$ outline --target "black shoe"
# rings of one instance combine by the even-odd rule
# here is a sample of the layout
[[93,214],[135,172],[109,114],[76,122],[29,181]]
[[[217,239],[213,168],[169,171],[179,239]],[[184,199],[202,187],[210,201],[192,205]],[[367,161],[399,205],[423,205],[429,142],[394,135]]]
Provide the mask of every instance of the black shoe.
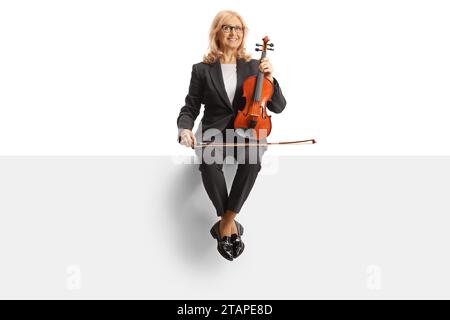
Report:
[[243,234],[244,230],[243,226],[238,222],[235,219],[236,226],[238,233],[236,234],[232,234],[231,236],[231,240],[233,248],[233,258],[237,258],[240,254],[241,255],[244,250],[245,246],[241,238]]
[[210,231],[211,234],[213,238],[217,240],[217,249],[222,256],[226,259],[232,261],[233,261],[233,246],[231,242],[231,237],[227,236],[223,236],[221,241],[220,238],[220,220],[215,224],[213,225]]

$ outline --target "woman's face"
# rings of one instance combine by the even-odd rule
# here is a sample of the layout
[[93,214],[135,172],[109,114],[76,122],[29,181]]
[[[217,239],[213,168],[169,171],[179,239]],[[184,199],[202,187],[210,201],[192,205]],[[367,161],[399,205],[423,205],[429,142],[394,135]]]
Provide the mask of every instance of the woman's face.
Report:
[[223,24],[221,30],[219,33],[219,37],[222,50],[236,50],[241,45],[243,36],[243,27],[240,21],[237,17],[228,18]]

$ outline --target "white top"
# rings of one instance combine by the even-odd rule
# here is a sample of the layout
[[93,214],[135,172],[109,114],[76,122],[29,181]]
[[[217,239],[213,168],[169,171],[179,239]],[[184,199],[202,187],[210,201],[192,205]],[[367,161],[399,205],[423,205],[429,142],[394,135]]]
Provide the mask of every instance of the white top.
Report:
[[237,73],[236,64],[221,64],[223,78],[226,91],[231,104],[233,103],[234,96],[235,96],[237,81]]

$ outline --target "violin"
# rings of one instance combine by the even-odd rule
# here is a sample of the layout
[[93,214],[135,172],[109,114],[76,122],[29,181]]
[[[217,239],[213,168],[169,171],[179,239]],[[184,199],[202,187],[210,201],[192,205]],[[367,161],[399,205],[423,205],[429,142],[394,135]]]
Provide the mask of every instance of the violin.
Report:
[[[246,99],[246,103],[244,108],[238,112],[234,122],[234,127],[239,135],[250,140],[260,140],[266,138],[270,134],[272,126],[271,121],[271,116],[267,114],[266,105],[268,101],[270,101],[274,91],[274,85],[270,80],[264,77],[264,72],[259,71],[257,75],[251,76],[246,79],[243,84],[243,95]],[[264,44],[256,44],[255,51],[261,51],[261,59],[265,57],[267,50],[273,50],[273,43],[269,43],[270,39],[266,36],[262,39]]]

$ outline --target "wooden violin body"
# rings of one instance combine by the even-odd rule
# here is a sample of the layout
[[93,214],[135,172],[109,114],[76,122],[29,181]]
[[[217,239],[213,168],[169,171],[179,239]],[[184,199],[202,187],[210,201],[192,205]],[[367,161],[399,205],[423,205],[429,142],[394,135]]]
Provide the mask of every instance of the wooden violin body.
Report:
[[251,133],[247,133],[251,136],[255,136],[257,140],[263,139],[269,135],[272,127],[271,120],[271,116],[267,114],[266,108],[266,104],[270,99],[273,93],[273,84],[265,77],[262,88],[262,98],[258,101],[254,100],[254,90],[256,86],[257,76],[251,76],[244,81],[243,88],[243,94],[246,99],[246,105],[242,111],[238,111],[234,124],[235,128],[244,128],[248,130],[254,129],[257,132]]
[[[238,134],[246,138],[253,140],[260,140],[267,137],[270,134],[272,126],[271,121],[271,116],[267,114],[266,104],[270,101],[274,90],[274,85],[270,80],[264,77],[264,73],[259,71],[257,75],[248,77],[243,84],[243,95],[246,99],[246,104],[244,108],[238,112],[234,122],[234,126]],[[262,46],[262,49],[257,48],[256,51],[262,51],[261,59],[266,56],[266,50],[274,50],[266,47],[274,45],[272,44],[268,44],[269,38],[266,36],[263,40],[264,44],[262,45],[257,44],[257,46]]]

